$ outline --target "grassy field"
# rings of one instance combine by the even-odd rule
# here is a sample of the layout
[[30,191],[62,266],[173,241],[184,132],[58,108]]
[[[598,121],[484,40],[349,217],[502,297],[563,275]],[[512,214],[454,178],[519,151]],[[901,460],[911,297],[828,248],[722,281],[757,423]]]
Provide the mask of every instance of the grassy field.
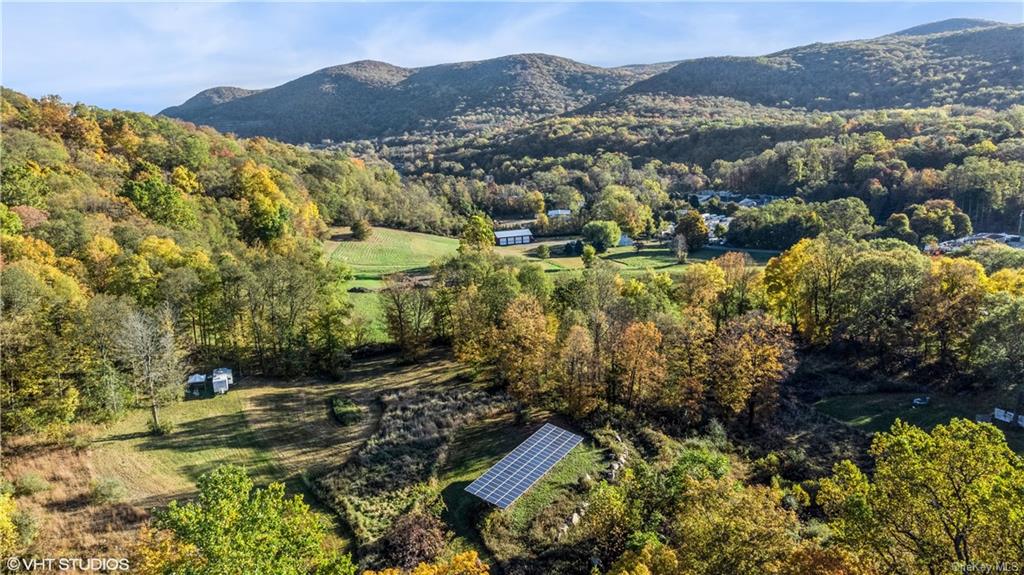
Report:
[[[36,475],[49,482],[51,488],[18,500],[19,509],[28,510],[39,522],[38,548],[71,556],[104,556],[112,551],[125,552],[152,508],[195,495],[195,479],[216,466],[229,463],[244,466],[259,484],[282,481],[291,493],[300,493],[316,505],[303,479],[305,474],[315,475],[341,465],[373,433],[380,415],[376,399],[382,393],[423,386],[442,388],[465,369],[439,353],[414,366],[401,363],[396,355],[357,361],[341,380],[329,381],[311,379],[281,380],[241,378],[228,394],[210,399],[192,400],[169,405],[160,410],[161,420],[172,425],[171,433],[158,437],[147,433],[148,409],[133,410],[123,419],[109,426],[89,425],[75,430],[80,440],[71,445],[51,445],[32,438],[5,438],[3,477],[13,481],[26,475]],[[364,407],[366,416],[357,424],[341,427],[328,414],[329,399],[339,394]],[[124,486],[124,496],[118,501],[99,504],[90,500],[91,485],[100,480],[114,480]],[[345,531],[339,523],[337,544],[345,545]]]
[[332,239],[325,243],[324,250],[333,259],[346,263],[353,271],[356,278],[366,280],[379,280],[387,275],[399,272],[425,272],[433,261],[455,253],[459,243],[457,239],[434,235],[383,228],[374,228],[369,238],[360,242],[350,239],[348,228],[339,227],[331,229]]
[[330,258],[344,263],[353,271],[354,279],[347,284],[349,288],[356,287],[370,290],[363,293],[349,292],[349,300],[353,305],[355,313],[365,318],[371,324],[368,336],[371,342],[387,341],[378,296],[375,292],[383,286],[383,277],[395,273],[426,273],[433,262],[456,252],[459,240],[441,236],[383,228],[374,228],[369,238],[363,241],[351,240],[348,227],[337,227],[330,230],[331,239],[324,243],[324,251]]
[[[427,273],[432,262],[457,252],[458,239],[385,228],[375,228],[369,238],[363,241],[351,240],[347,227],[337,227],[331,229],[332,239],[324,243],[324,251],[333,259],[344,262],[352,269],[355,278],[347,285],[369,291],[348,293],[355,312],[369,322],[369,342],[387,341],[377,292],[383,285],[383,277],[395,273]],[[562,247],[577,237],[543,238],[536,243],[508,246],[495,246],[495,252],[500,255],[521,257],[542,265],[545,271],[555,274],[584,268],[580,256],[562,256]],[[653,246],[638,252],[629,246],[613,248],[599,257],[621,266],[623,273],[640,272],[649,268],[661,271],[675,271],[683,268],[668,247]],[[690,261],[707,261],[734,250],[717,246],[708,246],[690,255]],[[739,250],[749,253],[758,264],[762,265],[779,252],[768,250]],[[536,256],[536,249],[543,244],[551,248],[551,257],[542,260]]]
[[[897,418],[929,430],[937,424],[943,424],[956,417],[973,420],[977,414],[991,413],[994,405],[992,398],[987,396],[963,397],[932,393],[872,393],[866,394],[834,396],[817,402],[815,408],[851,426],[869,432],[887,431]],[[1011,447],[1019,453],[1024,454],[1024,429],[1015,429],[1000,423]],[[914,407],[911,400],[922,395],[929,395],[931,399],[929,406]],[[1012,409],[1013,403],[1002,404]]]
[[186,401],[167,406],[161,410],[161,420],[173,426],[170,433],[158,437],[146,432],[150,413],[144,409],[132,411],[125,418],[97,434],[92,443],[95,452],[94,467],[100,475],[119,478],[135,501],[156,501],[189,495],[199,476],[222,464],[231,463],[245,467],[258,483],[263,483],[282,478],[282,471],[248,425],[244,411],[247,397],[256,391],[248,388],[209,399]]
[[[614,247],[600,257],[621,265],[625,268],[639,270],[650,268],[660,271],[672,271],[680,269],[685,265],[679,263],[673,251],[667,247],[656,246],[648,247],[638,252],[632,246]],[[706,261],[714,259],[732,251],[739,251],[748,253],[758,265],[765,265],[768,260],[780,252],[769,250],[760,250],[729,248],[718,246],[707,246],[690,254],[689,261]]]

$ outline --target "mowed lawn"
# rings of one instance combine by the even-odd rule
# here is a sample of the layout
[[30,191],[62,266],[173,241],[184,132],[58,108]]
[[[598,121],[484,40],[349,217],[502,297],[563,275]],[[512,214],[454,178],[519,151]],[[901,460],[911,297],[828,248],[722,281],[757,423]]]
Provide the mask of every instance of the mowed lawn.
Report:
[[350,292],[348,296],[355,313],[369,322],[368,339],[372,342],[384,342],[387,338],[377,291],[384,286],[383,278],[393,273],[426,273],[434,261],[454,254],[458,247],[458,239],[428,234],[376,227],[365,241],[357,241],[351,238],[349,228],[345,227],[331,228],[331,239],[324,243],[324,252],[332,259],[344,263],[352,270],[354,279],[347,284],[348,288],[360,288],[367,291]]
[[[823,399],[815,404],[816,408],[842,422],[867,432],[887,431],[897,418],[928,430],[939,424],[945,424],[955,417],[972,420],[979,414],[991,414],[994,407],[1014,409],[1014,402],[987,395],[976,397],[963,397],[932,393],[869,393],[871,394],[843,395]],[[1018,453],[1024,454],[1024,429],[1014,428],[999,422],[998,427],[1003,430],[1009,444]],[[914,407],[911,400],[926,394],[931,398],[929,406]]]
[[[679,262],[672,249],[658,245],[654,245],[638,251],[633,246],[625,246],[612,248],[600,256],[604,259],[619,264],[628,269],[640,270],[649,268],[661,271],[672,271],[680,269],[686,265]],[[709,261],[731,252],[737,251],[749,254],[757,265],[765,265],[769,259],[781,253],[773,250],[763,250],[732,248],[720,246],[707,246],[688,255],[688,261]]]
[[165,499],[185,496],[193,491],[198,477],[220,465],[231,463],[245,467],[259,484],[284,479],[283,471],[248,424],[244,411],[246,397],[257,390],[234,390],[218,397],[185,401],[166,406],[160,410],[161,421],[171,425],[171,433],[159,436],[148,433],[149,411],[145,409],[132,410],[127,416],[96,435],[92,443],[95,454],[93,464],[100,475],[117,478],[124,484],[132,500],[160,503]]
[[425,272],[433,261],[455,254],[459,243],[457,239],[434,235],[386,228],[374,227],[370,236],[366,240],[358,241],[351,239],[348,228],[332,228],[332,240],[325,242],[325,250],[333,260],[343,262],[349,266],[357,279],[370,280],[379,280],[390,274],[401,272]]

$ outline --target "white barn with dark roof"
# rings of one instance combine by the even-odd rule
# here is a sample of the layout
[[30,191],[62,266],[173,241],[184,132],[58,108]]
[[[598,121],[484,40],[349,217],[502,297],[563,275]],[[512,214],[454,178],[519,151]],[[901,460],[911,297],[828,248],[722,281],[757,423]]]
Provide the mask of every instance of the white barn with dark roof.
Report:
[[500,246],[527,244],[533,241],[532,232],[528,229],[522,228],[513,230],[502,230],[494,232],[496,244]]

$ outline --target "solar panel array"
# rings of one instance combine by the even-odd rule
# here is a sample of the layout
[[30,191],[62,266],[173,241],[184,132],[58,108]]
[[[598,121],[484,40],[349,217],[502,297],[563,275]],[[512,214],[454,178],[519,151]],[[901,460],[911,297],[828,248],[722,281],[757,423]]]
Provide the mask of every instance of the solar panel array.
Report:
[[550,424],[546,424],[476,480],[466,487],[466,491],[504,510],[524,493],[558,462],[584,439],[580,436]]

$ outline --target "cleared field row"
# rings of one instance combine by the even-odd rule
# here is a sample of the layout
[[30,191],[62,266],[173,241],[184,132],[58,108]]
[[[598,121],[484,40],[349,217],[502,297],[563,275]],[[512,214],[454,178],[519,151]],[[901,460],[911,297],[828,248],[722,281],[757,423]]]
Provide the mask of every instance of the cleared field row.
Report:
[[370,236],[365,240],[357,241],[351,239],[349,229],[345,227],[331,229],[332,239],[325,243],[325,250],[332,259],[345,263],[351,268],[358,279],[379,279],[389,274],[400,272],[409,272],[427,269],[432,261],[454,254],[458,247],[458,239],[427,234],[384,228],[374,228]]

